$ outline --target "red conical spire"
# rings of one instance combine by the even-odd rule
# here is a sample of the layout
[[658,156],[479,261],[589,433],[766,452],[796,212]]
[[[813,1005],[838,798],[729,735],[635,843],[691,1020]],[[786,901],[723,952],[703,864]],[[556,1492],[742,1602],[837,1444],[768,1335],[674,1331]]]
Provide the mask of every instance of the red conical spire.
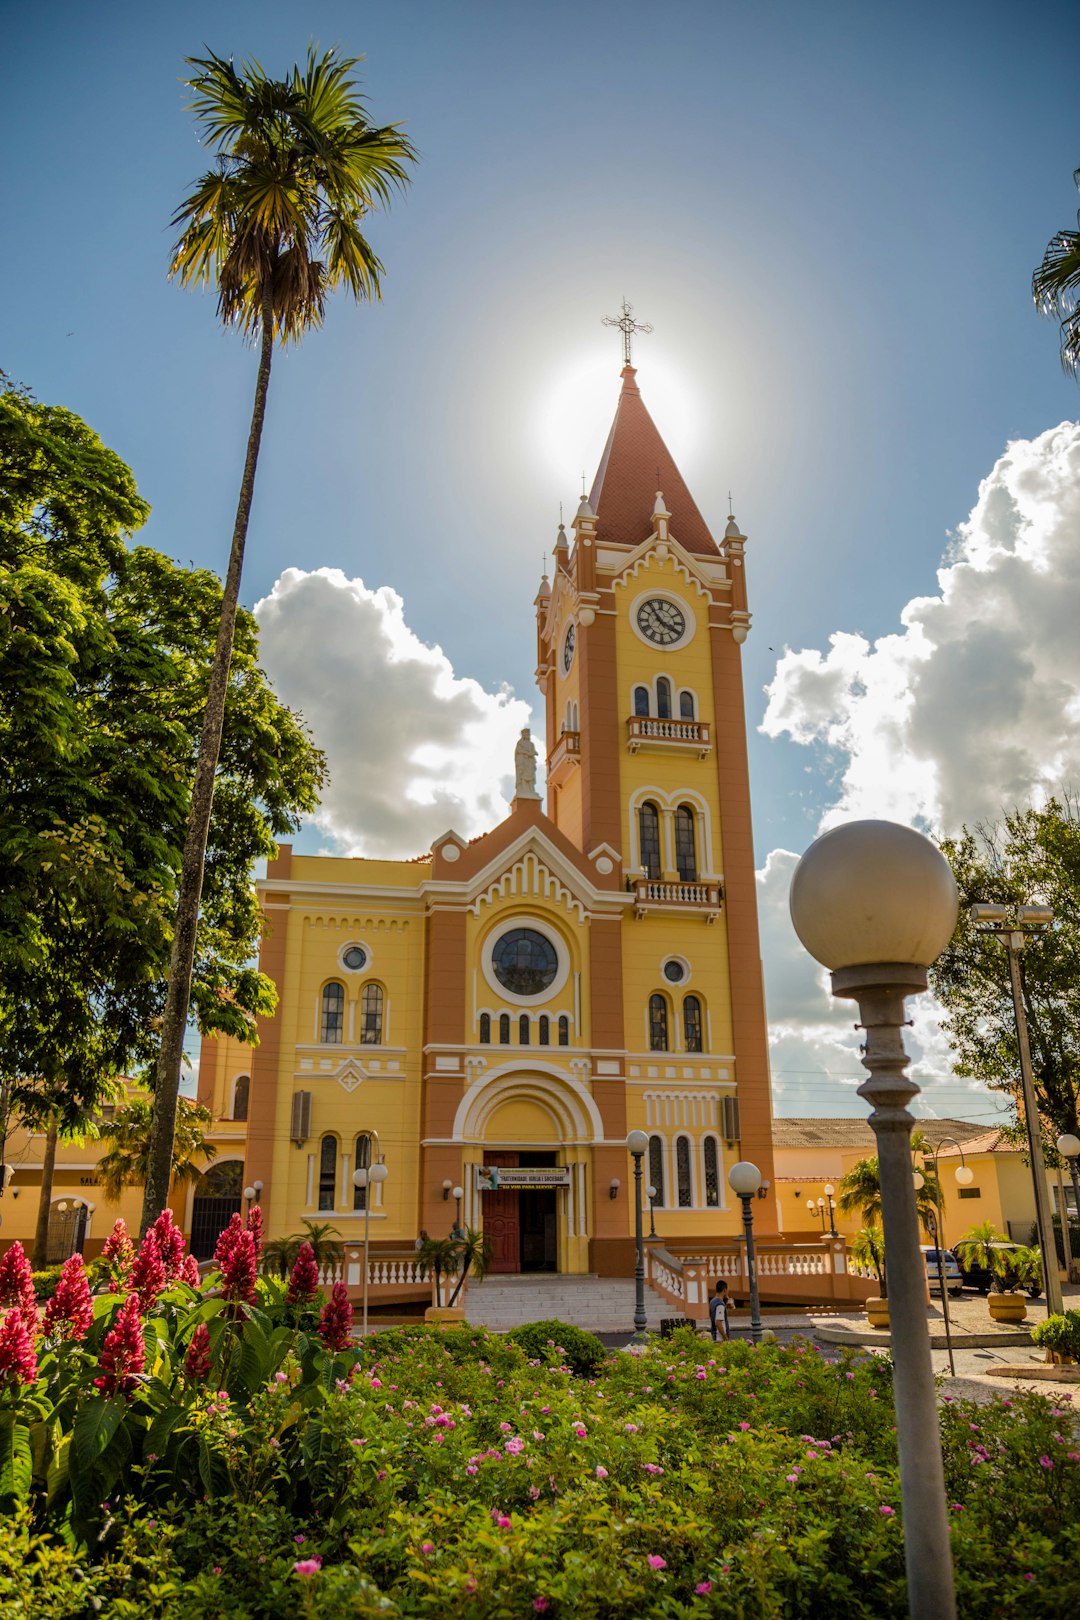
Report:
[[635,367],[625,366],[622,372],[623,384],[616,413],[590,495],[590,505],[598,517],[597,539],[600,544],[638,545],[652,532],[652,517],[658,488],[662,490],[671,518],[671,534],[687,551],[718,556],[718,548],[682,477],[647,410],[637,386]]

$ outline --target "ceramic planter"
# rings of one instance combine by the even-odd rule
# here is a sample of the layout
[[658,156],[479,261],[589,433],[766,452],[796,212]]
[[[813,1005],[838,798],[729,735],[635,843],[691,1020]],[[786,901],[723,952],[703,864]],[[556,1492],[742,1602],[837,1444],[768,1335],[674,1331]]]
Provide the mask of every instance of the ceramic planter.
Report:
[[865,1301],[868,1323],[871,1328],[888,1330],[890,1324],[888,1299],[871,1296]]
[[1025,1319],[1027,1312],[1027,1296],[1021,1292],[1012,1292],[998,1293],[992,1292],[987,1296],[991,1320],[1004,1323],[1019,1323]]
[[445,1307],[431,1306],[426,1308],[424,1318],[426,1322],[443,1323],[464,1323],[466,1319],[466,1311],[464,1307]]

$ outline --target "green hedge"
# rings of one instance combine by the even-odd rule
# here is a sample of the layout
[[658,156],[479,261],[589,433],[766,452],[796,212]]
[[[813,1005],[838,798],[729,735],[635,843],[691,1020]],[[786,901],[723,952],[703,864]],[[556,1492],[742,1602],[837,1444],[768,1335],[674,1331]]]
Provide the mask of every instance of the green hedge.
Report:
[[512,1329],[506,1337],[521,1348],[528,1359],[566,1363],[577,1376],[590,1377],[598,1371],[608,1354],[600,1339],[590,1332],[553,1318]]

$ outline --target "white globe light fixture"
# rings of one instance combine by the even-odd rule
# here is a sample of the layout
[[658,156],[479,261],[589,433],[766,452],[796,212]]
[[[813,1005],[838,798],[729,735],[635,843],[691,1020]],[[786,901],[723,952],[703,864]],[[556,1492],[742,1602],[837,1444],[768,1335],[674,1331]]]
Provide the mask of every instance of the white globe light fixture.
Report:
[[[365,1346],[368,1328],[369,1246],[370,1196],[364,1196],[363,1274],[362,1327]],[[380,1185],[387,1180],[389,1172],[387,1167],[380,1161],[373,1164],[356,1168],[352,1175],[353,1185],[360,1190],[365,1190],[374,1185]]]
[[957,1167],[954,1173],[954,1178],[958,1185],[963,1186],[968,1186],[974,1181],[974,1173],[967,1165],[962,1165]]
[[869,1119],[877,1140],[894,1369],[894,1388],[903,1507],[909,1611],[920,1620],[955,1620],[955,1595],[933,1369],[926,1319],[925,1269],[921,1253],[910,1152],[913,1118],[907,1106],[921,1090],[904,1072],[908,1063],[901,1035],[905,1019],[905,997],[927,989],[927,970],[949,943],[959,915],[959,896],[949,863],[932,841],[910,828],[886,821],[866,820],[841,825],[820,837],[802,857],[792,878],[789,903],[794,930],[810,955],[830,970],[833,995],[857,1001],[865,1041],[862,1062],[869,1076],[858,1092],[873,1107]]
[[760,1168],[748,1161],[740,1161],[731,1166],[728,1173],[728,1184],[741,1200],[744,1226],[744,1239],[746,1247],[746,1265],[749,1283],[751,1314],[751,1338],[755,1345],[761,1341],[762,1329],[753,1229],[753,1200],[762,1182]]

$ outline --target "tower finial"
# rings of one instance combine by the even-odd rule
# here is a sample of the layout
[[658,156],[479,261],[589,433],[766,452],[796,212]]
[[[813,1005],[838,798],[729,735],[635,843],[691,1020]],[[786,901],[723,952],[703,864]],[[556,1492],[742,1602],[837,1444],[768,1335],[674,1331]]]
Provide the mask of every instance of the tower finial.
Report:
[[622,312],[620,318],[608,317],[602,318],[602,324],[619,329],[623,333],[624,365],[628,367],[632,366],[632,355],[631,346],[632,336],[636,331],[647,335],[653,331],[651,324],[635,322],[632,315],[633,306],[623,297]]

